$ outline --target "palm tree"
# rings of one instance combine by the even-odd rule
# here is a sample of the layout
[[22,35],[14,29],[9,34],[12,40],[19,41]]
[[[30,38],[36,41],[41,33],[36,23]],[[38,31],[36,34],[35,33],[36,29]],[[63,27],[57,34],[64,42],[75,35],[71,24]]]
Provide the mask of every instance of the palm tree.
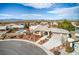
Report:
[[28,22],[26,25],[25,23],[24,29],[28,30],[29,32],[29,28],[30,24]]

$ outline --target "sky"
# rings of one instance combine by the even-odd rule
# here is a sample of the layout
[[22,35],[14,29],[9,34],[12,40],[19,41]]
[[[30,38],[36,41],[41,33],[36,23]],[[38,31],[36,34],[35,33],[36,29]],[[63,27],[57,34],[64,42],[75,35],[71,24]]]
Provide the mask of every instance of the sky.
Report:
[[66,19],[79,19],[79,3],[0,3],[0,19],[23,19],[27,20],[32,19],[42,19],[51,20]]

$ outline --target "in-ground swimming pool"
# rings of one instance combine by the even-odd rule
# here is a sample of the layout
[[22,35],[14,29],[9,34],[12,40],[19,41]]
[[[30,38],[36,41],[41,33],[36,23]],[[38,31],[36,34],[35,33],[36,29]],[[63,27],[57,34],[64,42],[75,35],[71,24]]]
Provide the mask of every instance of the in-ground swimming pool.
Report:
[[0,55],[47,55],[48,53],[43,49],[37,45],[26,41],[12,40],[6,40],[4,41],[0,41]]

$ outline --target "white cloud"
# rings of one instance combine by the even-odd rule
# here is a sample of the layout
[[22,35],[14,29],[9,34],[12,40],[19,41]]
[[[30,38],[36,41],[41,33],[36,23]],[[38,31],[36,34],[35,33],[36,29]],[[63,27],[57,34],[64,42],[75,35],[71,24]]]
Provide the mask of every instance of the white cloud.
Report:
[[65,8],[60,9],[49,11],[47,12],[50,13],[56,16],[52,18],[55,19],[78,19],[79,13],[79,6],[75,6],[77,7]]
[[6,14],[0,14],[0,16],[6,16],[4,17],[12,16],[14,15]]
[[40,14],[23,14],[20,16],[43,16]]
[[46,16],[45,14],[24,14],[20,15],[21,18],[28,19],[43,19],[44,18],[45,20]]
[[30,6],[38,9],[47,8],[51,7],[53,5],[50,3],[26,3],[28,4],[24,3],[22,4],[25,6]]
[[60,9],[49,11],[48,12],[48,13],[57,14],[67,14],[77,12],[79,10],[79,6],[75,6],[77,7],[65,8]]

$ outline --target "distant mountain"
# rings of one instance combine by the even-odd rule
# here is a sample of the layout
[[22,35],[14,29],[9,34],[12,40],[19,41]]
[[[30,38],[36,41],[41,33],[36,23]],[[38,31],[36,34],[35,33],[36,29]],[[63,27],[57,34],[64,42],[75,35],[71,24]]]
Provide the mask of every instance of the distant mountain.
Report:
[[[26,21],[27,19],[0,19],[0,22],[11,22],[22,21]],[[49,19],[28,19],[30,20],[44,20],[51,21]],[[71,19],[73,20],[69,19],[66,19],[67,20],[72,21],[79,21],[79,19]],[[55,21],[64,20],[66,20],[65,19],[59,19],[59,20],[58,19],[56,20]],[[52,19],[51,20],[52,22]]]
[[11,22],[22,21],[24,19],[0,19],[0,22]]

